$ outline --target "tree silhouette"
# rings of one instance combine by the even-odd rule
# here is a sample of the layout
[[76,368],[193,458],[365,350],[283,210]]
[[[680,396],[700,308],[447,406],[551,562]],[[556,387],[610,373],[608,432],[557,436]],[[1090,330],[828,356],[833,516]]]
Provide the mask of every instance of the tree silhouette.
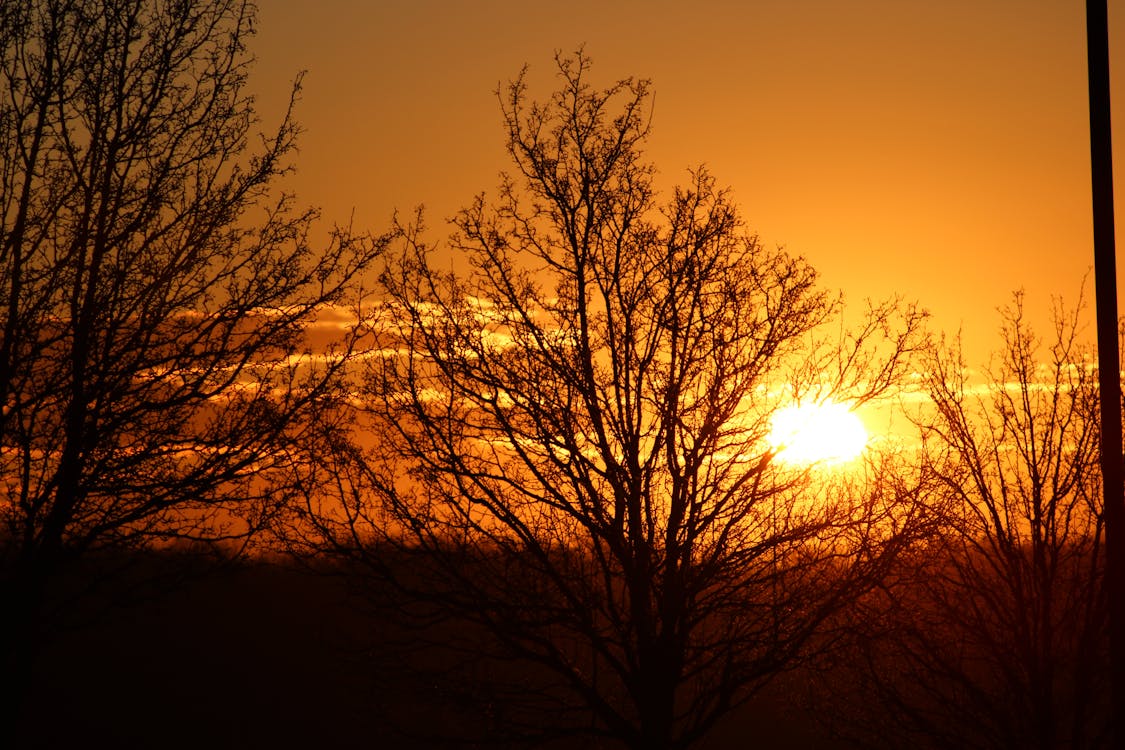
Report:
[[1003,312],[1003,346],[982,383],[973,383],[956,346],[937,351],[928,360],[926,386],[934,409],[922,415],[923,456],[940,483],[930,506],[947,517],[934,536],[900,558],[893,585],[865,598],[854,614],[862,635],[850,667],[829,683],[857,685],[853,705],[837,704],[830,713],[835,721],[855,729],[874,716],[876,724],[860,732],[872,746],[987,748],[1086,748],[1103,746],[1106,740],[1107,699],[1104,519],[1100,502],[1098,381],[1092,351],[1080,344],[1077,312],[1056,308],[1054,335],[1044,344],[1025,321],[1021,294]]
[[[839,302],[817,288],[815,273],[803,260],[766,247],[746,232],[731,199],[702,168],[661,208],[642,146],[648,132],[649,83],[629,78],[600,91],[590,86],[587,56],[557,57],[561,86],[544,104],[529,101],[522,73],[500,96],[514,174],[503,177],[495,204],[480,197],[457,215],[450,246],[471,270],[462,275],[441,271],[418,226],[403,227],[403,251],[384,273],[385,303],[371,323],[382,354],[372,358],[366,417],[374,447],[364,453],[337,440],[335,450],[356,459],[328,499],[320,482],[310,480],[310,508],[326,545],[420,598],[432,616],[454,616],[490,635],[490,646],[547,676],[542,684],[520,678],[504,696],[507,730],[530,734],[590,732],[640,748],[686,747],[812,647],[828,617],[872,585],[923,518],[911,489],[886,470],[847,475],[781,464],[767,440],[770,415],[787,398],[870,400],[898,383],[922,337],[922,312],[893,303],[872,307],[853,334],[838,329]],[[545,710],[521,713],[511,706],[521,700]]]
[[3,4],[0,14],[0,392],[0,493],[5,682],[17,687],[48,610],[93,583],[75,574],[80,560],[99,560],[99,578],[148,549],[178,542],[230,553],[261,527],[287,498],[284,485],[307,420],[331,389],[350,345],[318,361],[303,357],[308,325],[332,306],[351,302],[350,289],[381,250],[382,241],[337,230],[321,249],[310,238],[316,216],[273,187],[288,170],[299,129],[290,115],[300,82],[275,133],[258,137],[252,97],[245,90],[255,9],[245,0],[36,0]]

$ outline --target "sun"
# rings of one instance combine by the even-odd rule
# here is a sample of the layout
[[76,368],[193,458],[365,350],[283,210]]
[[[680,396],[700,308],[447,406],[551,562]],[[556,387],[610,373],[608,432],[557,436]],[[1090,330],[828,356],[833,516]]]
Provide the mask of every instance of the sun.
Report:
[[847,405],[830,401],[797,405],[780,409],[771,419],[770,445],[778,451],[777,457],[788,464],[843,463],[858,457],[867,445],[868,434],[862,421]]

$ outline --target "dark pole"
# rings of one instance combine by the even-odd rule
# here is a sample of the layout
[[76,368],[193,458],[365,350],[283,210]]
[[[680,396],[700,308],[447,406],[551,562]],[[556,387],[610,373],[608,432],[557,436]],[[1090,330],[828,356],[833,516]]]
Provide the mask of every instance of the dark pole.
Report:
[[1125,619],[1125,548],[1125,492],[1123,488],[1121,398],[1116,283],[1107,7],[1107,0],[1086,0],[1087,32],[1096,306],[1101,418],[1101,459],[1106,540],[1106,588],[1109,604],[1109,629],[1112,741],[1114,747],[1122,747],[1125,742]]

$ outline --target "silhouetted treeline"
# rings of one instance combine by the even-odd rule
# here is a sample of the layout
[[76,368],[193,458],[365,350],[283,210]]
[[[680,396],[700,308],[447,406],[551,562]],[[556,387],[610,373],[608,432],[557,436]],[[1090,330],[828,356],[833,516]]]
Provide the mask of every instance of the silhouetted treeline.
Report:
[[[427,240],[421,214],[381,235],[317,228],[318,215],[278,189],[296,151],[299,76],[277,128],[259,135],[247,83],[256,10],[247,0],[35,0],[0,5],[0,643],[4,737],[19,746],[296,747],[378,744],[391,747],[630,747],[826,746],[843,739],[876,747],[1091,748],[1105,745],[1103,535],[1097,464],[1097,390],[1077,311],[1057,309],[1053,336],[1041,340],[1025,322],[1020,295],[1004,313],[997,356],[983,378],[972,376],[956,344],[932,339],[919,306],[893,298],[848,311],[803,257],[764,245],[745,225],[733,196],[702,166],[664,197],[644,150],[651,126],[651,83],[631,77],[597,88],[586,52],[556,56],[558,90],[536,100],[523,72],[498,91],[511,171],[456,215],[442,244]],[[786,463],[770,438],[772,415],[791,402],[891,403],[903,394],[910,431],[904,442],[880,441],[846,471]]]
[[[1013,578],[982,551],[967,552],[968,558],[953,557],[949,550],[933,549],[907,556],[888,590],[876,591],[850,614],[848,644],[825,660],[812,692],[829,729],[865,748],[1108,748],[1109,702],[1105,602],[1091,584],[1090,564],[1103,567],[1104,556],[1088,559],[1081,538],[1057,551],[1067,560],[1056,571],[1050,600],[1042,604],[1027,601],[1035,581]],[[1019,551],[1029,570],[1033,565],[1034,551],[1026,546]]]
[[[557,725],[562,717],[551,714],[552,677],[531,662],[511,659],[479,625],[437,612],[391,588],[357,587],[343,569],[323,565],[315,571],[263,559],[217,573],[208,565],[181,586],[156,599],[128,600],[128,586],[106,591],[107,601],[121,600],[94,618],[59,634],[40,657],[20,724],[8,734],[21,747],[57,748],[83,746],[190,748],[298,748],[372,744],[385,748],[522,747],[523,728]],[[718,725],[701,748],[744,748],[749,740],[773,748],[1016,747],[995,734],[991,744],[980,742],[980,720],[998,721],[990,710],[1005,703],[1018,716],[1018,698],[1002,684],[1004,676],[989,665],[998,655],[974,651],[956,628],[924,630],[925,647],[938,649],[932,659],[953,659],[944,678],[914,669],[922,651],[901,655],[904,633],[888,630],[935,623],[923,604],[926,591],[907,589],[899,595],[912,603],[902,613],[904,622],[871,617],[878,604],[869,602],[862,619],[847,622],[863,640],[837,642],[818,659],[783,673],[755,698]],[[1085,662],[1090,671],[1083,729],[1094,736],[1105,723],[1104,658]],[[987,702],[970,701],[956,672],[964,671],[986,688]],[[140,580],[166,569],[182,570],[184,561],[152,556]],[[563,735],[547,747],[614,747]],[[931,735],[912,727],[912,713],[929,717],[938,731]],[[1060,708],[1077,694],[1059,690]],[[408,557],[387,562],[411,570]],[[1025,742],[1027,727],[1014,725]],[[1070,654],[1063,665],[1079,664]]]

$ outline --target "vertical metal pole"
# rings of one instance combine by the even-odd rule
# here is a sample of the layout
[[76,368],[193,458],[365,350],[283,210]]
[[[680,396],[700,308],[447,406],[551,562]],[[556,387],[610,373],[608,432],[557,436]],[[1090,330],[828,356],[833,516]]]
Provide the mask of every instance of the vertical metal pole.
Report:
[[1087,34],[1096,305],[1101,417],[1101,459],[1106,537],[1106,588],[1109,604],[1109,619],[1112,743],[1117,748],[1125,746],[1125,598],[1125,527],[1125,492],[1123,488],[1121,398],[1116,282],[1107,6],[1107,0],[1086,0]]

